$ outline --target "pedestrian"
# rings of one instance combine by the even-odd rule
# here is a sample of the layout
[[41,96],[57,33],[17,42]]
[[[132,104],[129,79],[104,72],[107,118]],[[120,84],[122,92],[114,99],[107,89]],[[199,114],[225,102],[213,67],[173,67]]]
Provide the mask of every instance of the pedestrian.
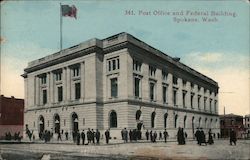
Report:
[[57,139],[58,141],[61,140],[62,141],[61,137],[61,133],[59,132],[58,131],[58,135]]
[[68,130],[67,132],[66,130],[65,135],[66,140],[68,140]]
[[146,136],[147,142],[149,139],[149,134],[148,129],[145,134]]
[[95,144],[95,133],[93,129],[92,128],[91,135],[91,136],[93,144]]
[[156,130],[153,134],[153,143],[155,143],[157,138],[157,134]]
[[206,137],[204,132],[202,128],[201,127],[200,136],[200,146],[203,142],[206,146],[207,145],[206,141]]
[[127,143],[128,141],[128,131],[126,129],[125,127],[122,132],[124,133],[122,133],[124,142]]
[[159,140],[163,139],[162,138],[162,132],[160,130],[159,135]]
[[129,137],[131,143],[132,141],[132,131],[130,129],[129,133]]
[[166,132],[166,128],[164,132],[163,132],[165,144],[167,141],[168,135],[169,137],[167,130]]
[[82,130],[81,135],[82,141],[82,145],[86,144],[85,143],[85,134],[84,130]]
[[213,134],[210,128],[208,134],[209,135],[208,140],[208,144],[210,144],[210,145],[214,143],[213,138]]
[[105,132],[106,143],[108,144],[109,143],[110,135],[109,129],[108,128]]
[[96,134],[95,132],[96,140],[97,144],[99,144],[100,137],[100,133],[98,129],[96,129]]
[[230,135],[230,144],[231,146],[233,141],[234,145],[236,145],[236,140],[237,142],[236,136],[236,132],[232,129],[231,128]]
[[88,144],[91,143],[91,133],[90,128],[88,128],[87,135]]
[[76,139],[77,145],[80,145],[80,135],[79,130],[77,130],[76,135]]
[[197,144],[201,145],[200,141],[201,137],[200,129],[198,127],[195,133],[196,141],[197,139]]
[[177,140],[179,145],[184,145],[185,144],[185,140],[183,128],[179,127],[177,134]]
[[151,129],[150,134],[150,141],[153,142],[153,133]]

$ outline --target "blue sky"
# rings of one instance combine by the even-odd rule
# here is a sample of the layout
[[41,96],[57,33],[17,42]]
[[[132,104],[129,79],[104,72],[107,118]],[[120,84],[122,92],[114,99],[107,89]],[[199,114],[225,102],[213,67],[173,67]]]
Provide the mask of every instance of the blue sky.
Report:
[[[180,57],[182,62],[207,75],[219,82],[221,93],[220,102],[221,112],[226,105],[226,111],[241,114],[249,113],[249,88],[249,68],[249,3],[241,1],[141,1],[62,1],[61,4],[75,5],[78,10],[77,15],[77,19],[66,17],[63,18],[63,49],[72,46],[94,37],[101,39],[122,32],[127,32],[169,55],[173,57]],[[1,94],[8,96],[12,95],[23,98],[23,80],[20,76],[28,62],[56,52],[59,50],[60,1],[10,1],[1,3],[1,81]],[[152,13],[156,10],[168,12],[195,11],[203,12],[208,11],[225,12],[235,13],[237,17],[227,16],[216,16],[218,22],[202,22],[201,16],[177,16],[177,18],[198,18],[200,22],[186,23],[188,22],[178,23],[173,21],[173,15],[169,16],[154,16]],[[146,16],[138,15],[139,10],[151,12],[150,16]],[[133,10],[136,14],[132,16],[124,15],[126,10]],[[242,100],[242,96],[247,97]],[[238,99],[233,101],[232,98]],[[233,92],[232,94],[226,92]],[[211,18],[215,17],[207,16]]]

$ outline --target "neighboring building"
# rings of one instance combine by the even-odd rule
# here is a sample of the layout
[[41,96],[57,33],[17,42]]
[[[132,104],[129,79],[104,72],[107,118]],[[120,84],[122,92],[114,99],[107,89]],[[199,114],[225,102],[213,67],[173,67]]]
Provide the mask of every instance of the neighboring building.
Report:
[[245,138],[250,138],[250,114],[246,115],[245,114],[244,120],[245,134]]
[[171,137],[175,137],[178,127],[183,127],[191,138],[197,127],[202,127],[206,130],[211,127],[216,134],[220,132],[218,109],[218,84],[213,80],[185,65],[177,59],[171,57],[126,33],[121,33],[101,40],[95,38],[75,46],[65,49],[60,52],[47,56],[29,63],[23,75],[25,84],[25,122],[36,135],[39,131],[52,130],[57,133],[61,130],[71,132],[78,129],[97,128],[102,132],[110,127],[112,137],[122,138],[120,132],[125,126],[128,130],[137,128],[143,131],[147,130],[160,130],[167,129]]
[[232,129],[234,129],[236,132],[238,138],[242,138],[244,133],[243,116],[237,115],[231,113],[231,114],[220,115],[220,122],[221,132],[221,136],[222,138],[226,138],[229,137],[230,131]]
[[11,98],[2,96],[1,94],[0,99],[0,139],[5,139],[5,134],[9,132],[10,132],[13,137],[15,135],[13,134],[20,132],[20,136],[22,136],[23,132],[24,112],[24,100],[15,98],[12,96]]

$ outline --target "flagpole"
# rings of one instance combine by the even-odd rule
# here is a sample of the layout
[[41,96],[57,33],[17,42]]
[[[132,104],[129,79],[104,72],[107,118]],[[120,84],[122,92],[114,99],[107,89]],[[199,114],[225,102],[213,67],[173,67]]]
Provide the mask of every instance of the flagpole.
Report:
[[62,50],[62,6],[60,2],[60,53]]

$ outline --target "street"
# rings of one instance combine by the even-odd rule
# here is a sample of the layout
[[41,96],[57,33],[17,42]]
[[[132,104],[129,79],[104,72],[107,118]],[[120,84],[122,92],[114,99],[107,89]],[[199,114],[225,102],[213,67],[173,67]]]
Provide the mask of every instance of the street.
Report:
[[25,159],[26,160],[49,159],[53,159],[57,160],[62,159],[66,160],[71,159],[75,160],[82,159],[90,159],[88,160],[98,159],[150,159],[148,160],[155,159],[250,159],[250,140],[238,140],[236,146],[230,146],[228,140],[216,140],[214,145],[200,146],[196,144],[196,141],[188,141],[186,145],[177,145],[176,142],[171,142],[165,143],[161,142],[155,143],[142,142],[138,143],[129,143],[125,144],[121,143],[115,143],[107,145],[103,144],[99,145],[77,145],[70,143],[59,143],[46,144],[42,143],[18,144],[0,144],[0,151],[1,155],[0,159],[13,160],[21,160]]

